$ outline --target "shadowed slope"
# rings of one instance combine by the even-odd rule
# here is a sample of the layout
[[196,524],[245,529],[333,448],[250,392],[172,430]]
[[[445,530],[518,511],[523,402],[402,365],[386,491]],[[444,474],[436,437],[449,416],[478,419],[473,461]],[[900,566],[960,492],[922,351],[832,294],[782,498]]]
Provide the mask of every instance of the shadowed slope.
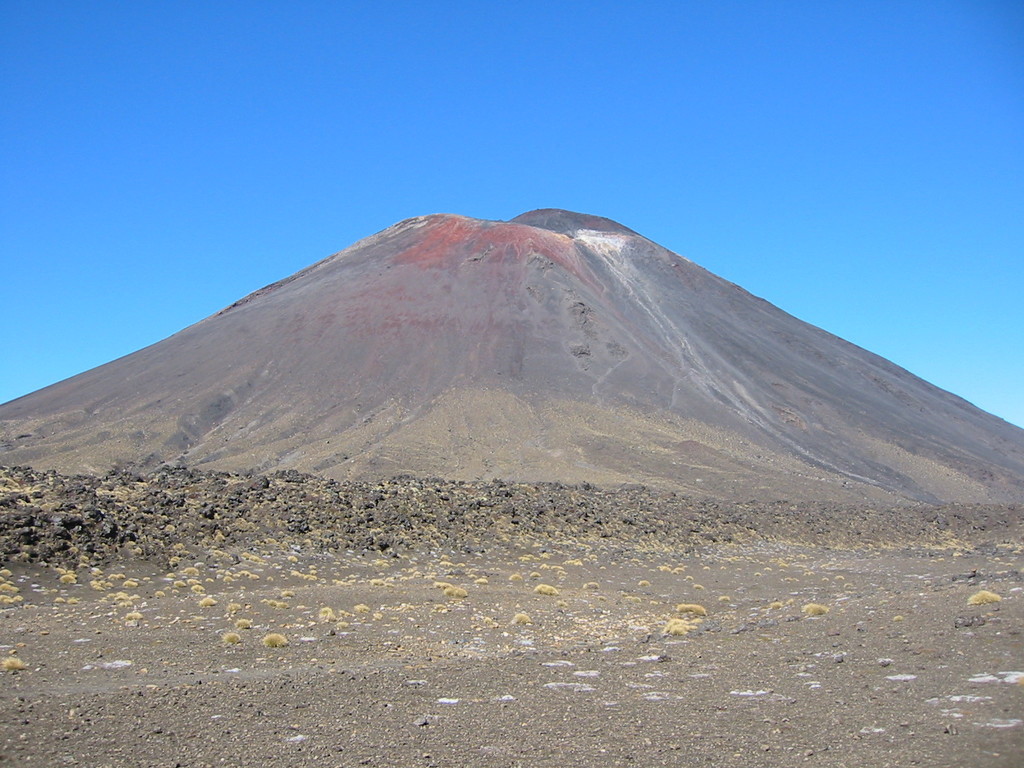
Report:
[[442,214],[406,220],[259,292],[155,345],[0,407],[4,447],[0,461],[75,470],[104,468],[110,464],[175,462],[227,469],[296,468],[338,477],[414,472],[460,478],[496,476],[510,479],[648,483],[725,497],[838,499],[887,497],[987,501],[1024,500],[1024,432],[879,358],[797,319],[608,219],[556,210],[540,210],[501,223]]

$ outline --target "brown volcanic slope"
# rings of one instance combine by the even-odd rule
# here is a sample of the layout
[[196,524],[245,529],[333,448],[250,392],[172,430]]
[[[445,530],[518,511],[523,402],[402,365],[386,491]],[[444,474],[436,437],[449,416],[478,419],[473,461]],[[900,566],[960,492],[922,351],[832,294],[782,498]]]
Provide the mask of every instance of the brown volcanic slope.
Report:
[[422,474],[468,479],[480,477],[607,484],[637,482],[722,498],[897,499],[1002,502],[1024,500],[1024,432],[868,352],[803,322],[611,220],[556,210],[540,210],[503,223],[439,214],[402,221],[154,345],[0,407],[0,462],[87,472],[127,464],[145,467],[167,462],[228,470],[293,468],[337,478]]

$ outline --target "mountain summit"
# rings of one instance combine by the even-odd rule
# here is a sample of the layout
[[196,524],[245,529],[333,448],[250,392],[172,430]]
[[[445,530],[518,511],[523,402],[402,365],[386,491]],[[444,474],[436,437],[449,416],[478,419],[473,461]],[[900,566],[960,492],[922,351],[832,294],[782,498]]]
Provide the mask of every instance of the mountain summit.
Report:
[[720,498],[1006,502],[1024,500],[1024,432],[870,353],[809,325],[607,218],[544,208],[505,222],[442,214],[407,219],[252,295],[155,345],[0,406],[0,463],[96,472],[117,465],[150,467],[169,462],[218,469],[296,469],[337,478],[421,474],[460,479],[495,477],[511,480],[648,484]]

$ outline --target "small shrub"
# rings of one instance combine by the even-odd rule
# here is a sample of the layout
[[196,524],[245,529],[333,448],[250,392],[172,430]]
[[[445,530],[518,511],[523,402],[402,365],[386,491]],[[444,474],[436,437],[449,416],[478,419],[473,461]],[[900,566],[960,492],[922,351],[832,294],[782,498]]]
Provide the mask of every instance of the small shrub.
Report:
[[333,622],[337,620],[336,615],[334,611],[331,607],[322,607],[319,611],[318,615],[321,620],[329,622]]
[[986,590],[982,590],[972,595],[967,601],[969,605],[983,605],[995,603],[1001,601],[1001,597],[996,593]]
[[560,593],[556,588],[550,585],[541,583],[534,588],[534,592],[537,594],[549,596],[556,596]]
[[681,613],[692,614],[698,616],[707,616],[707,611],[705,607],[699,604],[681,603],[676,606],[676,612]]
[[8,671],[19,671],[27,669],[27,667],[21,659],[15,656],[9,656],[4,658],[0,664],[3,670]]
[[530,617],[525,613],[519,612],[521,613],[517,613],[513,616],[512,623],[514,625],[529,625],[533,623]]
[[450,585],[444,588],[443,593],[446,597],[460,599],[468,596],[468,591],[458,586]]
[[509,580],[515,582],[520,582],[524,580],[522,575],[518,573],[514,573],[509,576]]
[[692,629],[692,625],[684,619],[678,618],[673,618],[668,621],[663,629],[663,634],[671,636],[684,636]]
[[638,587],[644,588],[646,587],[650,587],[651,585],[650,581],[646,580],[640,580],[642,581],[638,582]]
[[59,581],[64,584],[77,584],[77,578],[76,574],[68,572],[59,577]]
[[252,628],[252,623],[250,619],[240,618],[235,621],[234,625],[236,629],[244,630]]
[[356,613],[362,614],[369,613],[371,609],[368,605],[362,604],[358,604],[354,606],[353,611]]
[[241,641],[241,637],[238,633],[234,632],[225,632],[221,637],[222,642],[226,644],[236,644]]
[[280,648],[288,645],[288,641],[286,637],[279,633],[271,633],[262,638],[262,644],[269,648]]
[[480,577],[476,579],[475,579],[474,583],[480,585],[485,585],[489,583],[487,577]]
[[775,610],[780,609],[784,607],[784,603],[781,601],[774,601],[769,604],[769,608]]
[[806,616],[821,616],[826,614],[830,611],[828,607],[817,603],[808,603],[803,606],[801,610]]
[[217,605],[217,601],[212,597],[208,596],[201,599],[199,603],[200,607],[211,607]]

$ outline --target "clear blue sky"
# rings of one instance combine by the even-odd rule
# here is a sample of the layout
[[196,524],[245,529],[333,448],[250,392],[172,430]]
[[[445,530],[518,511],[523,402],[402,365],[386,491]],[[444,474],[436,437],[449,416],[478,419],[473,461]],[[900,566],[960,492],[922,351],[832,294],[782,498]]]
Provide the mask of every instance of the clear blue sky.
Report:
[[536,207],[561,207],[611,217],[800,317],[881,355],[1017,425],[1024,425],[1024,5],[1016,0],[953,2],[611,2],[108,2],[0,0],[0,261],[5,289],[0,327],[0,401],[6,401],[159,340],[256,290],[405,217],[441,211],[502,220]]

